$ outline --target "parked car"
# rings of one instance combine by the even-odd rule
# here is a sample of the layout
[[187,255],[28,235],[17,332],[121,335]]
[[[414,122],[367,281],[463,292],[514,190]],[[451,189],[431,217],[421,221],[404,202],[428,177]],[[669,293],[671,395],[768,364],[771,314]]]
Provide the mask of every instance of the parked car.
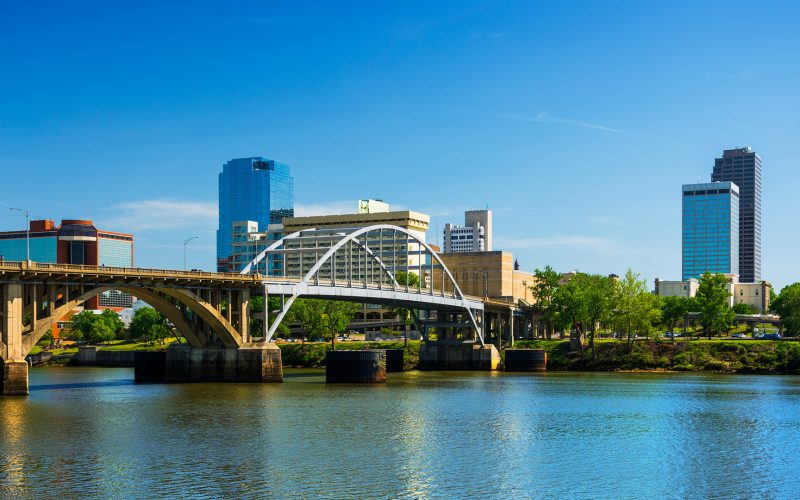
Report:
[[765,340],[781,340],[782,336],[778,333],[770,333],[768,334],[764,334],[762,338]]
[[731,334],[731,338],[746,338],[746,336],[745,334],[741,332],[739,332]]

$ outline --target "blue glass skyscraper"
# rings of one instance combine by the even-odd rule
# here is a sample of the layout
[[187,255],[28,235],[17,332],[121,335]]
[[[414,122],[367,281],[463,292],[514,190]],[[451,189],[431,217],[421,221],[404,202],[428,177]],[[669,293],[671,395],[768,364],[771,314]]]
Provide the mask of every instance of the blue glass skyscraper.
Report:
[[294,182],[289,165],[261,157],[232,159],[223,165],[223,170],[219,175],[219,227],[217,231],[217,271],[237,271],[230,266],[230,257],[232,253],[233,222],[250,220],[258,222],[260,228],[266,229],[268,225],[280,223],[284,217],[292,217],[294,213]]
[[705,272],[728,274],[739,274],[739,187],[732,182],[711,182],[713,183],[687,184],[682,187],[683,208],[682,223],[682,279],[698,278]]

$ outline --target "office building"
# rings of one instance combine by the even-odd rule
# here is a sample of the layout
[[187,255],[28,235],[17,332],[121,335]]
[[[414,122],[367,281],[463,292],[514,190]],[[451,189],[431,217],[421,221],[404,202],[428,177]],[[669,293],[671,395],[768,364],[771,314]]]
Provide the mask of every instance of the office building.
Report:
[[[359,213],[285,218],[283,222],[283,234],[289,234],[306,229],[318,229],[357,228],[383,224],[398,226],[407,230],[422,241],[426,242],[426,232],[429,227],[430,219],[428,215],[408,210],[400,211],[391,211],[388,203],[383,207],[379,207],[381,211],[360,212],[363,200],[361,200],[358,207]],[[407,267],[413,269],[420,265],[418,254],[419,246],[416,242],[397,239],[393,239],[390,232],[386,232],[382,238],[377,235],[370,235],[365,241],[370,248],[382,247],[384,251],[382,262],[390,268],[401,270]],[[301,269],[306,269],[297,256],[287,257],[286,269],[289,276],[299,275]],[[423,252],[421,257],[426,258]],[[426,264],[427,260],[421,264]]]
[[[29,227],[30,245],[30,259],[35,262],[120,267],[133,267],[133,254],[134,240],[133,235],[97,229],[91,220],[63,220],[58,228],[52,220],[32,220]],[[7,260],[24,261],[27,257],[26,230],[0,232],[0,258]],[[85,306],[87,309],[132,307],[132,296],[121,292],[110,291],[88,301]]]
[[219,175],[219,225],[217,233],[217,271],[235,271],[231,262],[233,234],[233,223],[237,221],[256,221],[261,228],[266,228],[271,224],[280,224],[283,218],[294,216],[294,180],[288,165],[261,157],[252,157],[229,160],[223,167],[223,171]]
[[[232,254],[230,258],[231,267],[234,272],[240,271],[261,253],[271,244],[280,239],[284,235],[282,224],[270,224],[265,231],[260,231],[257,221],[234,221],[233,227]],[[267,267],[269,264],[269,275],[276,276],[282,276],[282,259],[277,256],[270,256],[270,258],[261,260],[251,271],[267,275]]]
[[358,205],[358,213],[362,214],[367,213],[376,213],[389,212],[390,206],[382,200],[368,199],[364,200],[359,200]]
[[476,252],[485,251],[492,251],[492,211],[488,210],[474,210],[465,212],[465,222],[464,226],[457,226],[450,224],[446,224],[443,231],[443,241],[444,253]]
[[687,184],[682,186],[682,280],[697,279],[705,272],[729,274],[739,274],[739,190],[735,183],[729,182],[715,182],[713,183]]
[[728,150],[724,150],[721,158],[716,158],[711,178],[712,182],[722,182],[727,181],[735,183],[739,189],[739,269],[740,281],[744,283],[754,283],[761,280],[761,159],[757,153],[748,147]]
[[[761,281],[757,283],[741,283],[737,275],[728,273],[726,288],[729,294],[727,305],[732,307],[736,304],[748,304],[756,313],[763,314],[769,312],[772,286],[768,281]],[[699,288],[699,281],[694,278],[682,281],[668,281],[655,278],[655,294],[663,297],[672,296],[686,297],[688,298],[695,297]]]

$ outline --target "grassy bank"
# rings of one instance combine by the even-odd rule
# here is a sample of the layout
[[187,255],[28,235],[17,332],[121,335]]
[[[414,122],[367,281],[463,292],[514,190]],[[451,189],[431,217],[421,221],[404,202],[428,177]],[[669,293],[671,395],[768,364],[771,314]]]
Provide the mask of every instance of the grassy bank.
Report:
[[597,359],[592,358],[591,352],[587,349],[580,353],[570,353],[568,341],[517,341],[515,347],[545,349],[548,353],[548,370],[594,371],[644,370],[699,371],[729,372],[736,373],[800,374],[800,343],[791,341],[729,340],[657,341],[637,341],[630,347],[624,342],[611,340],[596,342]]

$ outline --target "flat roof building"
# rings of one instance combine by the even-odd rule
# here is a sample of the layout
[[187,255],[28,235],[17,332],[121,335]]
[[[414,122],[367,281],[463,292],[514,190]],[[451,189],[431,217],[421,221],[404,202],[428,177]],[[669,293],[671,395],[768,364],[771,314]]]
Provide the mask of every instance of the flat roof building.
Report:
[[[134,235],[103,230],[96,228],[91,220],[64,219],[58,227],[52,220],[32,220],[29,225],[30,247],[30,259],[36,262],[133,268],[134,262]],[[27,257],[26,230],[0,232],[0,259],[19,261],[24,261]],[[94,309],[100,307],[127,308],[132,306],[132,296],[121,292],[110,291],[87,301],[85,308]]]
[[744,283],[753,283],[761,280],[761,158],[750,147],[727,150],[724,150],[721,158],[716,158],[711,177],[712,182],[720,182],[729,181],[735,183],[739,190],[739,235],[738,252],[740,281]]
[[224,164],[223,170],[219,175],[219,224],[217,232],[217,271],[231,271],[230,259],[232,252],[232,229],[234,221],[256,221],[261,228],[265,228],[270,224],[279,224],[284,217],[294,216],[294,182],[289,165],[261,157],[251,157],[231,160]]
[[687,184],[682,186],[682,280],[699,277],[705,272],[729,274],[738,274],[739,268],[739,188],[732,182],[715,182],[713,183]]
[[465,212],[465,222],[464,226],[458,226],[447,223],[443,230],[443,243],[444,253],[476,252],[485,251],[492,251],[492,211],[488,210],[473,210]]

